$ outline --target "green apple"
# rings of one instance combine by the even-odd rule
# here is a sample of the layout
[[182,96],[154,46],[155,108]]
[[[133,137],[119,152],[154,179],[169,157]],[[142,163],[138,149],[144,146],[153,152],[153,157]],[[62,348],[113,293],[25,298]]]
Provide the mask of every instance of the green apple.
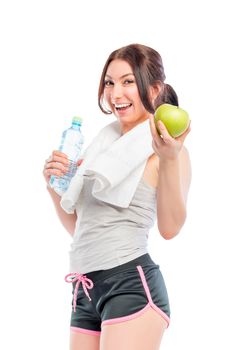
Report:
[[160,134],[160,130],[158,130],[157,123],[160,119],[162,121],[170,135],[175,138],[181,135],[185,132],[189,125],[190,120],[187,112],[177,106],[169,104],[161,104],[156,110],[154,116],[155,123],[156,127]]

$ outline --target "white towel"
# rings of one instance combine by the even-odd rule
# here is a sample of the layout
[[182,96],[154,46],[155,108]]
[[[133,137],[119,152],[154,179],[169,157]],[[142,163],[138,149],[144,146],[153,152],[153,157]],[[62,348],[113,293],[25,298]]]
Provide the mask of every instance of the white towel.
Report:
[[138,184],[142,176],[148,157],[154,153],[152,146],[152,138],[150,130],[149,119],[135,127],[126,133],[121,135],[120,125],[118,121],[112,122],[103,128],[94,139],[84,153],[83,160],[71,182],[67,191],[62,196],[60,204],[67,213],[73,213],[78,203],[80,193],[82,189],[84,177],[95,179],[92,190],[92,195],[97,199],[105,202],[114,205],[124,208],[128,207],[132,199]]

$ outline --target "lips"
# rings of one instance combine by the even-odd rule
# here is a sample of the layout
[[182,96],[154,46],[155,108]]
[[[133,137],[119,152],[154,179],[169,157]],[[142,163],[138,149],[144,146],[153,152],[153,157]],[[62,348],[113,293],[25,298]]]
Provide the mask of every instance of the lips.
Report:
[[114,104],[115,109],[118,111],[125,110],[132,106],[132,104],[130,103],[123,103],[119,104]]

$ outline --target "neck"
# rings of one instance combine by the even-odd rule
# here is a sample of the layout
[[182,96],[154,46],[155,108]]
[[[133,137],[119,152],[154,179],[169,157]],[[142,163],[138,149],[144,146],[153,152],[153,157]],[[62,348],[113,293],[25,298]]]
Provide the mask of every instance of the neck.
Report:
[[144,122],[149,119],[148,115],[144,120],[142,120],[130,123],[124,123],[118,119],[118,120],[120,124],[121,134],[123,135],[125,134],[138,125]]

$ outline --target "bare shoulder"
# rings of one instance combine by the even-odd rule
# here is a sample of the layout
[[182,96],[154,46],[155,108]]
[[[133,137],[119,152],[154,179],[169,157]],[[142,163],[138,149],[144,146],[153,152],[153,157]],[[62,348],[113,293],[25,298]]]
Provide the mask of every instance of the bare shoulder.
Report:
[[[159,158],[156,154],[152,154],[148,159],[144,170],[143,176],[143,180],[149,185],[155,188],[157,188],[158,183],[159,165]],[[191,180],[191,174],[192,174],[190,158],[188,149],[184,146],[183,146],[180,152],[179,158],[180,160],[180,165],[182,176],[182,181],[185,183],[185,187],[188,188],[190,184]]]
[[159,159],[157,155],[156,154],[152,154],[148,159],[144,170],[143,176],[143,180],[150,186],[155,188],[157,187],[158,179],[159,161]]

